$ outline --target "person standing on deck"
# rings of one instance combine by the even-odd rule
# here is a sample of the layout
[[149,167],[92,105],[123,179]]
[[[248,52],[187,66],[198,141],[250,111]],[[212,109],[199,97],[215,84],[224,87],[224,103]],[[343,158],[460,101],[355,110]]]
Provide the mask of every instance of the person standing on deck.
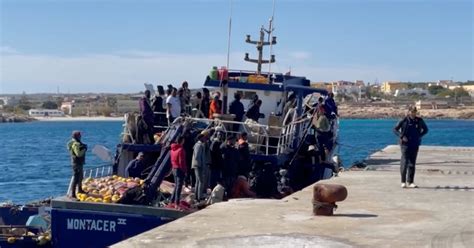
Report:
[[338,115],[338,109],[334,99],[334,93],[330,92],[328,95],[328,97],[325,101],[326,112],[330,117],[333,112],[337,117]]
[[67,148],[70,153],[71,157],[71,161],[73,172],[73,178],[71,192],[71,197],[76,198],[76,189],[78,193],[85,193],[82,188],[83,171],[83,167],[85,163],[85,157],[87,149],[87,145],[81,142],[81,131],[73,131],[72,135],[72,139],[67,143]]
[[[238,122],[242,122],[245,111],[244,107],[241,101],[241,96],[239,93],[235,93],[234,96],[234,102],[233,100],[229,107],[229,113],[235,115],[234,121]],[[240,127],[240,125],[238,124],[233,124],[233,130],[234,132],[238,132]]]
[[185,112],[189,114],[191,113],[191,109],[190,111],[189,107],[191,103],[191,92],[189,88],[188,83],[187,81],[183,81],[182,85],[183,93],[185,101]]
[[259,119],[261,114],[260,113],[260,108],[262,104],[262,102],[261,100],[257,100],[255,104],[247,111],[246,116],[246,117],[255,121],[256,122],[258,122],[258,118]]
[[151,107],[154,114],[154,121],[155,125],[162,126],[166,126],[165,114],[165,110],[163,106],[163,102],[164,96],[165,94],[164,89],[161,85],[157,85],[157,92],[158,92],[153,99],[152,104],[151,102]]
[[214,114],[221,114],[221,102],[219,98],[221,96],[217,93],[215,93],[213,99],[210,104],[209,114],[208,118],[211,119],[215,118],[214,117]]
[[256,104],[259,99],[258,95],[256,93],[253,97],[252,101],[250,102],[247,108],[248,111],[252,106]]
[[173,88],[171,91],[171,95],[168,96],[166,100],[166,101],[167,108],[166,115],[168,119],[168,124],[171,125],[176,118],[180,116],[181,110],[181,105],[180,101],[177,96],[177,92],[176,88]]
[[208,89],[207,88],[203,88],[203,95],[202,97],[200,109],[203,114],[206,117],[208,117],[209,113],[210,105],[210,93]]
[[[143,133],[139,131],[140,140],[142,139],[143,135],[146,135],[148,139],[145,143],[153,143],[154,123],[154,115],[151,107],[150,100],[151,94],[149,90],[145,90],[144,95],[139,101],[139,108],[142,122],[139,125],[139,129],[142,129]],[[147,139],[143,139],[144,142]],[[138,142],[141,143],[143,142]]]
[[423,119],[417,116],[417,110],[415,106],[410,106],[406,117],[399,121],[393,130],[395,134],[399,137],[399,141],[401,149],[401,159],[400,163],[401,181],[401,187],[404,188],[408,187],[411,188],[418,188],[414,181],[416,160],[420,144],[421,144],[421,138],[428,133],[428,128],[425,123]]
[[141,178],[141,174],[142,172],[145,168],[144,154],[143,152],[139,152],[136,158],[136,159],[131,160],[127,166],[125,172],[126,173],[125,176],[126,178],[131,177],[136,177]]
[[174,176],[175,182],[175,186],[173,194],[170,200],[175,203],[175,208],[179,209],[179,203],[180,203],[182,187],[184,183],[185,178],[187,174],[186,153],[184,148],[185,136],[180,136],[176,143],[171,144],[171,157],[172,171]]

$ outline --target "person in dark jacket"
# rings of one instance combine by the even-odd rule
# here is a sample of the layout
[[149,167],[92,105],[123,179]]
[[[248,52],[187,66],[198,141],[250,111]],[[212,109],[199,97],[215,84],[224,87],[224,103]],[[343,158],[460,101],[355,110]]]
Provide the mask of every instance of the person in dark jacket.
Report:
[[250,156],[249,145],[247,141],[247,134],[246,132],[242,132],[238,141],[239,164],[239,169],[238,171],[239,175],[242,175],[248,178],[251,170],[251,161]]
[[141,121],[142,122],[138,123],[138,128],[141,129],[139,133],[142,134],[138,136],[140,136],[144,134],[148,136],[149,140],[145,143],[151,142],[152,144],[153,138],[153,127],[154,117],[153,112],[151,108],[150,101],[150,94],[151,94],[149,90],[145,90],[144,95],[139,101],[139,108],[141,117]]
[[222,159],[225,163],[223,165],[222,174],[224,183],[224,187],[228,190],[228,194],[229,193],[236,178],[238,174],[238,164],[239,157],[238,152],[235,147],[235,138],[231,136],[227,136],[226,143],[221,145]]
[[167,122],[166,121],[166,115],[165,111],[166,111],[163,106],[163,103],[165,95],[164,88],[160,85],[158,85],[157,88],[158,93],[155,96],[152,101],[151,106],[154,116],[154,124],[157,125],[162,126],[166,126]]
[[136,177],[141,178],[141,174],[144,169],[145,169],[144,158],[144,154],[143,152],[139,152],[136,158],[130,161],[126,168],[126,172],[125,177]]
[[221,147],[223,139],[223,137],[222,133],[218,131],[212,141],[210,148],[211,157],[210,174],[210,188],[212,189],[216,186],[218,179],[219,181],[222,177],[222,170],[223,164]]
[[178,138],[177,143],[173,143],[171,146],[171,159],[172,171],[174,176],[175,182],[175,186],[174,191],[171,198],[171,202],[175,202],[175,206],[178,210],[181,197],[181,193],[184,182],[187,172],[186,155],[184,147],[185,137],[182,136]]
[[331,91],[328,95],[328,97],[325,101],[325,105],[326,111],[330,117],[333,112],[337,117],[338,115],[338,109],[336,104],[334,100],[334,95]]
[[401,159],[400,163],[401,165],[400,169],[401,175],[401,187],[404,188],[408,187],[411,188],[418,188],[414,181],[416,160],[420,144],[421,144],[421,138],[428,133],[428,128],[423,119],[417,116],[417,110],[415,106],[410,106],[406,117],[399,121],[393,130],[395,134],[399,137],[399,141],[401,148]]
[[210,93],[208,89],[207,88],[203,88],[203,92],[201,104],[200,109],[201,111],[204,115],[207,118],[209,114],[210,104]]
[[[242,122],[244,114],[245,114],[245,110],[243,105],[241,101],[240,103],[241,97],[240,93],[235,93],[234,96],[234,101],[232,101],[229,107],[229,113],[235,115],[234,121],[241,122]],[[234,124],[233,127],[233,131],[238,133],[240,125],[238,124]]]
[[257,100],[255,104],[247,111],[246,116],[246,117],[255,121],[256,122],[258,122],[258,120],[260,117],[260,106],[262,105],[262,101],[261,100]]
[[71,161],[73,172],[73,179],[71,187],[71,197],[76,198],[76,189],[78,193],[85,193],[82,188],[83,171],[83,167],[85,163],[85,157],[87,149],[87,145],[81,142],[81,131],[73,131],[72,135],[72,139],[67,143],[67,148],[70,153],[71,157]]
[[259,99],[258,95],[256,93],[253,97],[252,101],[250,102],[247,108],[248,109],[250,109],[253,105],[257,104],[256,103]]

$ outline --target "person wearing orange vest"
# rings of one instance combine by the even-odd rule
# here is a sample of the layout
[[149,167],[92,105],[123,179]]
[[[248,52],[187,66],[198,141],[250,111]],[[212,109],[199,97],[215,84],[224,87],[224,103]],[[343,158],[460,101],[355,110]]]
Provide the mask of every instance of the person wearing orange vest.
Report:
[[213,99],[210,104],[209,113],[209,119],[213,119],[213,115],[216,114],[214,113],[221,114],[221,101],[219,99],[219,94],[215,94]]

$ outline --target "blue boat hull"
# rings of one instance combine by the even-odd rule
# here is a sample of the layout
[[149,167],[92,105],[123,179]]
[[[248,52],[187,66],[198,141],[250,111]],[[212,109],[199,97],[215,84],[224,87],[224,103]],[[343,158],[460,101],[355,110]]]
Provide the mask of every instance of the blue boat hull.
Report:
[[134,214],[112,213],[108,213],[93,211],[80,210],[52,209],[52,233],[54,233],[53,240],[54,247],[105,247],[126,239],[171,221],[171,220],[153,216],[149,216]]
[[59,199],[52,200],[51,221],[51,226],[53,247],[106,247],[151,229],[167,223],[186,215],[187,213],[169,209],[158,208],[147,206],[112,204],[91,203],[77,202]]

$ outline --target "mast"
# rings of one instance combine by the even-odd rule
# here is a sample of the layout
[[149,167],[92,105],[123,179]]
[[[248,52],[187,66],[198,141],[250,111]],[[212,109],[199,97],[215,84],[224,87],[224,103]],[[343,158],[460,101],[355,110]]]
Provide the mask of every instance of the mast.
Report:
[[[255,41],[251,40],[251,36],[250,35],[246,35],[246,41],[247,43],[256,45],[256,46],[258,53],[258,59],[250,59],[249,57],[249,53],[245,53],[245,57],[244,60],[253,63],[257,63],[257,75],[261,75],[262,68],[262,64],[273,63],[277,60],[275,60],[275,55],[271,54],[270,59],[271,60],[264,60],[263,57],[263,47],[265,46],[277,44],[276,37],[274,36],[270,36],[271,30],[271,20],[270,22],[270,26],[269,30],[267,30],[262,26],[260,30],[260,36],[258,41]],[[268,41],[265,41],[265,33],[267,33],[269,37],[268,36]],[[270,37],[271,37],[271,41],[270,42]]]
[[230,0],[230,13],[229,18],[228,35],[227,58],[227,64],[226,64],[228,69],[229,69],[230,51],[231,39],[231,35],[232,17],[232,0]]
[[[275,7],[275,0],[273,0],[273,3],[272,14],[271,18],[269,22],[269,31],[268,42],[270,42],[270,37],[272,36],[274,29],[273,25],[274,21]],[[273,44],[270,44],[270,57],[273,54],[272,49]],[[271,73],[271,67],[272,63],[269,63],[269,71],[268,75],[272,74]]]

